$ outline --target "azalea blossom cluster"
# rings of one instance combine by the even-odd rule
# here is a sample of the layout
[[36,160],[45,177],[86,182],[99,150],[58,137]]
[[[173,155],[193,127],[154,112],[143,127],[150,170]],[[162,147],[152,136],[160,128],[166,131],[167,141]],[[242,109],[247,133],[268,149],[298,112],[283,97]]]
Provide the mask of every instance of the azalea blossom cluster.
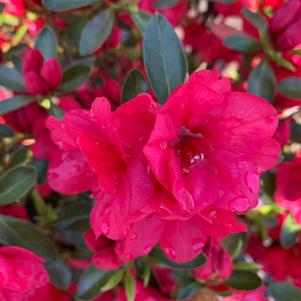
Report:
[[0,0],[0,301],[153,301],[280,301],[301,300],[301,81],[301,0],[130,0]]

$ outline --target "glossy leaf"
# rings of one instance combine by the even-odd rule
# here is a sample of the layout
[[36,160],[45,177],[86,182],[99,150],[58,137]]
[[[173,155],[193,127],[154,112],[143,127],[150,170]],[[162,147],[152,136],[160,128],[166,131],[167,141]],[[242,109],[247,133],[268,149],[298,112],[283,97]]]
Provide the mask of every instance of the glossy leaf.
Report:
[[127,299],[127,301],[133,301],[135,300],[136,292],[136,286],[135,281],[133,275],[129,272],[127,272],[124,279],[124,283],[125,291]]
[[122,101],[125,102],[135,97],[139,94],[148,91],[148,86],[146,81],[144,77],[140,71],[136,69],[133,69],[135,70],[130,71],[127,76],[124,83],[122,91]]
[[288,248],[295,244],[298,238],[301,231],[301,225],[297,224],[296,223],[294,219],[291,215],[288,215],[285,220],[282,226],[280,236],[280,242],[283,248]]
[[131,18],[132,20],[138,28],[142,33],[144,32],[150,19],[151,19],[151,15],[148,13],[142,10],[137,11],[139,12],[132,12],[131,14]]
[[11,112],[15,110],[23,107],[33,102],[34,100],[33,98],[24,96],[14,96],[14,97],[6,99],[0,102],[0,115],[3,115],[7,113]]
[[38,36],[36,41],[35,48],[39,49],[43,55],[45,60],[47,60],[52,57],[56,57],[57,55],[57,38],[54,32],[51,27],[47,26],[45,26]]
[[115,272],[114,273],[106,283],[101,289],[104,292],[108,291],[112,289],[117,286],[122,279],[123,277],[124,272],[121,268],[121,270],[118,270]]
[[90,54],[97,50],[105,41],[111,32],[113,28],[114,22],[114,15],[111,9],[106,9],[101,11],[90,20],[86,24],[83,29],[81,33],[79,44],[80,55],[85,55]]
[[1,65],[0,66],[0,85],[1,85],[8,89],[12,91],[18,92],[22,92],[25,91],[25,88],[22,76],[17,69],[13,68],[9,68],[5,66]]
[[260,14],[252,12],[248,8],[244,7],[243,6],[242,12],[246,19],[257,29],[262,32],[264,32],[267,30],[268,24],[266,20]]
[[235,289],[240,290],[246,290],[246,291],[250,290],[254,290],[259,287],[260,287],[261,283],[261,279],[254,273],[250,271],[243,271],[237,270],[239,271],[234,271],[234,272],[231,277],[224,283],[229,286]]
[[149,22],[144,34],[143,47],[144,62],[150,83],[158,99],[162,103],[164,103],[175,88],[184,82],[187,71],[187,61],[181,44],[173,28],[165,18],[159,14],[155,14]]
[[260,46],[258,42],[253,38],[249,36],[241,34],[237,34],[239,35],[234,35],[227,38],[224,41],[225,46],[231,49],[232,50],[243,53],[251,53],[256,51],[259,50]]
[[277,282],[270,284],[267,290],[269,296],[273,297],[275,301],[300,301],[301,299],[301,290],[298,288],[288,283],[284,282]]
[[278,86],[279,92],[283,95],[290,98],[297,99],[301,99],[301,78],[293,77],[286,77],[285,79],[281,80]]
[[17,202],[27,193],[28,193],[33,186],[36,182],[37,176],[37,172],[35,168],[31,166],[18,166],[12,168],[8,170],[3,174],[1,175],[0,180],[0,204],[3,205],[9,204]]
[[14,132],[12,128],[5,124],[0,124],[0,138],[11,137],[15,136],[14,135]]
[[69,10],[86,6],[91,5],[99,1],[97,0],[42,0],[43,5],[49,10],[54,11],[62,11]]
[[178,4],[179,2],[179,0],[156,0],[153,5],[153,7],[158,8],[165,8],[174,6]]
[[248,79],[248,92],[252,93],[265,99],[270,102],[272,102],[274,98],[275,95],[276,81],[274,73],[272,69],[267,61],[263,61],[252,70]]
[[69,269],[59,255],[52,241],[32,223],[19,219],[9,217],[4,215],[0,215],[0,243],[4,245],[10,245],[23,247],[28,249],[47,260],[45,265],[49,272],[52,281],[55,285],[64,289],[68,288],[71,280],[71,274]]

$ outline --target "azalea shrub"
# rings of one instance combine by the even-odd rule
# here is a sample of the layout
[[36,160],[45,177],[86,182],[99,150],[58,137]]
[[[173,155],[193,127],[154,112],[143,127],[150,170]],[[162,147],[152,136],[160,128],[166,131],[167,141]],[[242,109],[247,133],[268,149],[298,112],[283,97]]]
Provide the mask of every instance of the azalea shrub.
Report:
[[301,297],[301,0],[37,0],[0,0],[0,301],[154,301],[298,301]]

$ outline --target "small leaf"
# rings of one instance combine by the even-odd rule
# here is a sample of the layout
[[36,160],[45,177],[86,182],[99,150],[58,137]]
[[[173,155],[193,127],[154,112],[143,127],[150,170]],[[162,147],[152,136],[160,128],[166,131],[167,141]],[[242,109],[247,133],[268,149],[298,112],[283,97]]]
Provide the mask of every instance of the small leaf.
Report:
[[35,158],[33,158],[32,161],[32,165],[36,167],[38,174],[37,182],[40,184],[43,184],[45,181],[47,176],[47,172],[49,163],[48,160],[39,159]]
[[59,89],[64,92],[69,92],[73,91],[78,87],[85,83],[87,81],[88,81],[91,75],[91,70],[88,66],[84,65],[72,65],[65,70],[63,74],[63,80],[62,85]]
[[244,7],[243,6],[243,11],[242,9],[243,14],[248,21],[257,29],[262,32],[264,32],[267,30],[268,24],[266,20],[260,15],[249,10],[248,8]]
[[91,5],[97,2],[97,0],[42,0],[42,2],[43,6],[52,11],[62,11],[69,10],[86,6]]
[[258,96],[262,97],[268,101],[271,102],[273,101],[275,95],[276,79],[274,73],[272,69],[267,61],[263,61],[252,70],[248,79],[248,92],[249,92]]
[[152,256],[159,260],[159,264],[166,267],[180,269],[193,269],[201,266],[206,263],[206,258],[202,253],[198,255],[195,259],[189,262],[181,264],[175,262],[168,259],[165,255],[159,248],[155,248],[151,253]]
[[0,138],[11,137],[15,136],[14,135],[14,132],[12,128],[5,124],[0,124]]
[[301,78],[293,77],[288,77],[282,80],[281,80],[278,86],[279,92],[283,95],[290,98],[297,99],[301,99]]
[[151,15],[148,13],[142,10],[137,11],[139,12],[132,12],[131,14],[131,18],[132,20],[141,32],[144,33],[145,30],[150,19],[151,19]]
[[83,29],[81,33],[79,44],[80,55],[85,55],[90,54],[97,50],[105,41],[110,34],[113,28],[114,22],[114,15],[111,9],[106,9],[101,11],[90,20],[86,24]]
[[187,285],[183,285],[178,292],[177,299],[184,299],[193,297],[197,292],[199,290],[199,286],[198,283],[194,282]]
[[127,301],[133,301],[135,300],[136,292],[136,286],[134,278],[130,272],[127,272],[125,277],[124,280],[125,292],[127,297]]
[[46,236],[32,223],[20,219],[9,217],[4,215],[0,215],[0,243],[4,245],[25,247],[38,255],[46,259],[45,265],[50,275],[52,282],[57,286],[63,289],[67,289],[69,287],[71,280],[71,275],[70,271],[58,253],[52,241]]
[[3,205],[14,203],[20,200],[23,196],[29,192],[32,187],[36,182],[37,176],[37,172],[35,168],[31,166],[18,166],[10,169],[5,172],[0,178],[0,204]]
[[156,13],[151,19],[148,24],[144,34],[143,47],[144,64],[146,68],[150,83],[158,99],[163,104],[174,89],[185,81],[187,70],[187,61],[181,44],[173,28],[167,20],[162,16]]
[[280,236],[280,242],[282,247],[284,248],[288,248],[295,244],[299,235],[301,231],[301,225],[296,224],[295,220],[294,219],[291,215],[288,215],[285,220],[282,226]]
[[179,3],[179,0],[156,0],[153,5],[154,8],[166,8],[174,6]]
[[76,297],[80,299],[81,300],[88,300],[92,299],[100,293],[100,289],[108,280],[111,276],[112,275],[112,271],[106,271],[100,270],[93,266],[91,266],[84,270],[83,272],[80,276],[78,283],[78,287],[76,295]]
[[14,152],[10,161],[10,166],[15,166],[23,164],[27,161],[28,157],[29,149],[27,147],[23,146],[21,146]]
[[261,283],[261,279],[255,273],[248,271],[234,271],[234,272],[231,277],[224,283],[227,285],[235,289],[240,290],[246,290],[246,291],[250,290],[254,290],[259,287],[260,287]]
[[53,104],[52,103],[50,110],[50,114],[54,116],[58,119],[60,119],[60,120],[64,118],[64,114],[65,114],[64,110],[63,110],[57,106]]
[[135,70],[130,71],[127,76],[124,83],[122,91],[122,101],[125,102],[135,97],[139,94],[148,91],[148,86],[146,81],[144,77],[140,71],[136,69],[133,69]]
[[269,285],[267,291],[269,296],[274,297],[272,298],[276,301],[300,301],[301,299],[301,290],[298,288],[288,283],[284,282],[276,282]]
[[224,45],[232,50],[243,53],[251,53],[256,51],[259,50],[260,46],[258,42],[253,38],[249,36],[241,34],[237,34],[229,37],[224,40]]
[[43,55],[45,60],[47,60],[52,57],[56,57],[57,55],[57,38],[54,32],[51,27],[47,26],[45,26],[38,36],[36,41],[35,48],[39,49]]
[[110,290],[117,286],[121,280],[122,280],[124,271],[121,269],[114,272],[114,273],[107,282],[101,289],[101,291],[105,292]]
[[9,68],[5,66],[1,65],[0,66],[0,85],[1,85],[8,89],[12,91],[19,92],[24,92],[25,88],[22,76],[15,68]]
[[16,97],[9,98],[4,100],[0,102],[0,115],[4,115],[4,114],[8,113],[25,106],[33,102],[34,100],[34,99],[29,97],[23,96],[14,96]]
[[261,268],[261,265],[258,264],[253,262],[239,262],[234,264],[234,268],[235,270],[254,271],[256,272],[257,271]]

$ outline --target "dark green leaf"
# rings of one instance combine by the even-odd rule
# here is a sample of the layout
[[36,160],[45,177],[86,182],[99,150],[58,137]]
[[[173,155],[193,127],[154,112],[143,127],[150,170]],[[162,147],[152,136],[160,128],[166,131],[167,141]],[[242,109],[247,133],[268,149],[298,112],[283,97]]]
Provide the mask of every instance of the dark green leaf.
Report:
[[301,299],[301,290],[298,288],[288,283],[284,282],[277,282],[270,284],[267,290],[269,296],[273,297],[275,301],[300,301]]
[[222,244],[223,246],[227,251],[234,259],[238,257],[241,253],[243,249],[244,245],[244,238],[243,234],[239,233],[235,233],[230,235],[224,239],[223,238]]
[[22,164],[24,164],[28,158],[29,149],[27,147],[23,146],[21,146],[14,152],[10,161],[10,166],[14,166]]
[[114,272],[114,273],[106,283],[101,289],[104,292],[108,291],[112,289],[117,286],[122,279],[123,277],[124,271],[121,269]]
[[288,215],[285,220],[282,226],[280,236],[280,240],[282,247],[287,248],[288,248],[295,244],[300,233],[301,229],[301,225],[296,224],[295,220],[294,219],[291,215]]
[[26,89],[25,88],[22,76],[15,68],[9,68],[5,66],[1,65],[0,66],[0,87],[1,85],[8,89],[12,91],[18,92],[22,92]]
[[45,7],[49,10],[54,11],[62,11],[69,10],[86,6],[91,5],[97,2],[99,0],[43,0],[42,2],[44,6]]
[[288,77],[282,80],[281,80],[278,86],[279,92],[283,95],[287,97],[297,99],[301,99],[301,78],[293,77]]
[[5,7],[5,4],[4,3],[0,3],[0,13],[2,13]]
[[253,290],[261,286],[261,279],[255,273],[248,271],[234,271],[234,272],[231,277],[224,283],[229,286],[235,289],[240,290]]
[[105,41],[110,34],[113,28],[114,22],[114,15],[111,9],[105,9],[100,12],[90,20],[86,24],[83,29],[81,33],[79,44],[80,55],[85,55],[90,54],[97,50]]
[[43,55],[45,60],[47,60],[52,57],[56,57],[57,55],[57,38],[54,32],[51,27],[47,26],[45,26],[38,36],[36,41],[35,48],[39,49]]
[[144,77],[140,71],[136,69],[133,69],[135,70],[130,71],[127,76],[124,83],[122,91],[122,101],[125,102],[135,97],[139,94],[148,91],[148,86],[146,81]]
[[127,272],[125,277],[124,280],[125,292],[127,297],[127,301],[133,301],[135,300],[136,292],[136,286],[135,281],[133,275],[129,272]]
[[153,7],[158,8],[165,8],[174,6],[179,3],[179,0],[156,0],[153,5]]
[[187,285],[182,286],[178,292],[177,299],[184,299],[193,297],[197,292],[199,289],[198,283],[194,282]]
[[255,271],[255,272],[259,270],[261,267],[262,266],[258,264],[253,262],[239,262],[234,264],[234,269],[237,270],[242,270]]
[[28,47],[26,44],[18,44],[18,45],[11,47],[8,52],[5,53],[5,58],[6,60],[10,60],[14,57],[20,57],[22,54]]
[[88,66],[84,65],[74,65],[69,67],[64,71],[63,76],[63,80],[62,85],[60,88],[61,91],[66,92],[74,91],[75,89],[83,84],[87,81],[88,81],[91,75],[91,70]]
[[170,94],[176,87],[184,82],[187,71],[187,61],[181,44],[173,28],[165,18],[159,14],[155,14],[149,22],[145,31],[143,43],[143,47],[144,63],[146,68],[150,83],[158,99],[161,103],[165,102]]
[[273,101],[275,94],[276,81],[274,73],[272,69],[267,61],[263,61],[252,70],[248,79],[248,92],[259,96],[262,97],[268,101],[271,102]]
[[244,7],[243,6],[243,11],[242,9],[243,14],[248,21],[256,28],[260,31],[263,32],[267,30],[268,24],[266,20],[260,15],[249,10],[248,8]]
[[50,114],[54,116],[58,119],[62,119],[64,118],[64,114],[65,114],[64,110],[63,110],[57,106],[53,104],[52,103],[50,110]]
[[0,178],[0,204],[3,205],[14,203],[20,200],[20,198],[24,196],[32,187],[36,182],[37,176],[37,172],[35,168],[31,166],[16,166],[6,171]]
[[159,248],[155,248],[151,253],[152,256],[159,260],[160,264],[161,265],[167,267],[179,269],[193,269],[199,267],[204,264],[206,263],[206,258],[202,253],[198,255],[195,259],[189,262],[181,264],[175,262],[168,259],[165,255]]
[[14,96],[16,97],[9,98],[4,100],[0,102],[0,115],[4,115],[5,114],[13,111],[29,104],[33,102],[34,100],[34,99],[29,97],[23,96]]
[[241,34],[237,34],[239,35],[234,35],[227,38],[224,41],[225,46],[235,51],[245,53],[250,53],[259,50],[260,46],[258,42],[253,38],[249,36]]
[[49,163],[48,160],[45,160],[34,158],[32,159],[32,163],[36,168],[38,172],[38,176],[37,181],[40,185],[41,184],[45,182],[47,176],[47,172]]
[[0,138],[11,137],[15,136],[14,135],[14,133],[13,129],[11,129],[8,125],[4,124],[0,124]]
[[292,120],[290,124],[291,124],[291,128],[290,133],[291,131],[291,137],[290,137],[292,142],[294,142],[301,143],[301,124],[296,122],[295,120]]
[[106,283],[111,276],[112,275],[112,271],[106,271],[100,270],[93,266],[90,266],[81,274],[78,283],[78,288],[77,290],[76,297],[80,299],[81,300],[90,300],[99,294],[100,292],[101,287]]
[[69,285],[71,280],[71,274],[69,269],[59,255],[52,241],[46,236],[32,223],[19,219],[9,217],[4,215],[0,215],[0,243],[4,245],[10,245],[23,247],[28,249],[47,260],[45,265],[49,272],[52,282],[59,287],[66,289]]
[[138,28],[142,33],[144,32],[151,17],[152,16],[148,13],[142,10],[137,11],[139,12],[133,12],[131,13],[131,17],[133,21]]

